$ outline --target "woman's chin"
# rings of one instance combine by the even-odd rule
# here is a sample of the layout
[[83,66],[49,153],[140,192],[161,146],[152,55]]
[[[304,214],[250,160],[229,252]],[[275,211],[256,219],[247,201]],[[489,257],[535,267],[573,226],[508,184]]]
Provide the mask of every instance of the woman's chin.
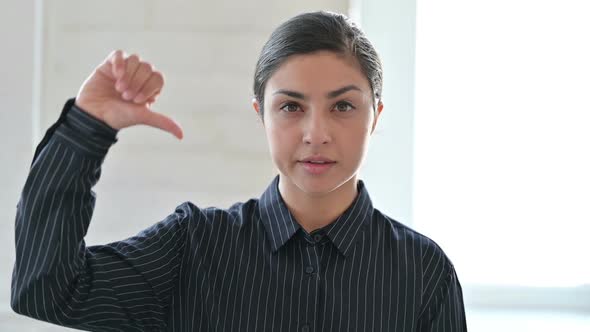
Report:
[[297,177],[293,178],[292,181],[301,191],[307,194],[321,196],[330,193],[339,188],[342,184],[341,178],[335,175],[331,175],[325,174],[321,176],[312,176],[305,174],[298,174]]

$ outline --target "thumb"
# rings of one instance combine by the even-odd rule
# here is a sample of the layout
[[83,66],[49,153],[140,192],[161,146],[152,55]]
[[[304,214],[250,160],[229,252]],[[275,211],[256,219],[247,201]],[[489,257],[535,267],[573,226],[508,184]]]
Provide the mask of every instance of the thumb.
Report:
[[176,137],[180,140],[183,138],[183,131],[180,125],[175,121],[169,117],[159,113],[151,111],[148,107],[142,107],[142,111],[138,112],[138,122],[152,127],[158,128],[165,131],[170,133]]

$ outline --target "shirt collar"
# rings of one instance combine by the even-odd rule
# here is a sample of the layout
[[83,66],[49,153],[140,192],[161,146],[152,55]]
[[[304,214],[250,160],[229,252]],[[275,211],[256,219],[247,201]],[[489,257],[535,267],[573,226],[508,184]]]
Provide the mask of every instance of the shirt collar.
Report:
[[[360,237],[362,227],[368,225],[373,215],[373,205],[363,180],[358,180],[357,185],[358,194],[350,206],[333,222],[322,229],[338,249],[344,256],[348,256],[352,249],[352,246]],[[261,196],[259,200],[259,213],[272,247],[273,253],[287,242],[301,227],[288,209],[279,191],[278,186],[280,175],[277,175]]]

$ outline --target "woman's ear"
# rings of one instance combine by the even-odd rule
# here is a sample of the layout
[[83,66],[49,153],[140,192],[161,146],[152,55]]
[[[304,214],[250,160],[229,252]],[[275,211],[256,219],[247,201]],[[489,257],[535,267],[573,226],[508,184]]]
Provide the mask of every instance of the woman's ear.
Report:
[[381,100],[380,100],[377,105],[377,112],[376,112],[372,127],[371,131],[371,135],[373,133],[375,128],[378,121],[378,119],[383,109],[383,104]]
[[262,116],[261,115],[260,103],[258,101],[256,97],[255,96],[252,100],[252,103],[253,107],[257,114],[257,116],[260,120],[261,121],[263,126],[264,126],[264,121]]
[[256,97],[255,96],[252,100],[252,104],[254,109],[259,117],[260,115],[260,105]]

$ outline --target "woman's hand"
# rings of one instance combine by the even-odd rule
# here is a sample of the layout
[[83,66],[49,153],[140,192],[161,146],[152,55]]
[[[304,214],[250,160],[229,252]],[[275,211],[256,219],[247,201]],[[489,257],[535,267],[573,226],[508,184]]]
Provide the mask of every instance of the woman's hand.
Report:
[[75,103],[78,107],[117,130],[139,124],[155,127],[171,133],[179,139],[183,137],[182,128],[172,119],[162,114],[151,111],[150,107],[155,101],[164,86],[164,76],[148,62],[143,61],[135,54],[128,56],[121,50],[117,50],[110,53],[103,63],[98,66],[84,82],[78,92]]

